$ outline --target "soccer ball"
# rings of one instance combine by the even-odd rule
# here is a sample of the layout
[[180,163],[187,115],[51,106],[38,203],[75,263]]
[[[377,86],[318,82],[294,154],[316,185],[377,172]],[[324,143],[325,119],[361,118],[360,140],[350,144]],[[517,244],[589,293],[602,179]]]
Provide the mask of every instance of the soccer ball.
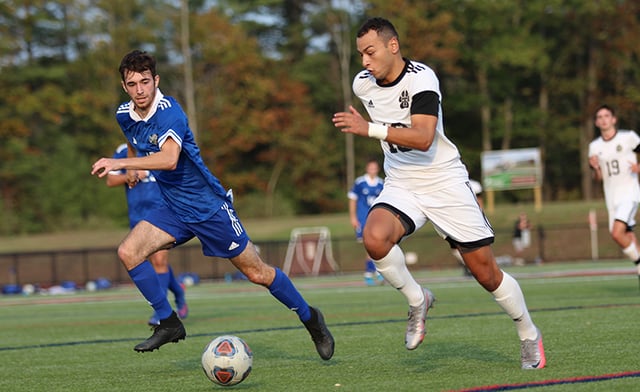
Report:
[[224,335],[216,338],[209,342],[205,348],[201,358],[202,367],[206,376],[215,383],[222,386],[231,386],[239,383],[246,379],[251,371],[253,355],[251,350],[245,341],[236,336],[230,335]]

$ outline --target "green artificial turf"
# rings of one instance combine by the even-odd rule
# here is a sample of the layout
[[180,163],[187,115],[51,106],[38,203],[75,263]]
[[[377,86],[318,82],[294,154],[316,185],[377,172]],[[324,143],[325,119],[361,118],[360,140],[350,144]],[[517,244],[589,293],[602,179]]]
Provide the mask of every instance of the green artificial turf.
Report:
[[[548,365],[544,370],[522,371],[519,362],[519,343],[513,323],[473,279],[463,278],[460,270],[415,272],[418,281],[431,289],[438,299],[427,320],[428,333],[424,343],[415,351],[406,351],[403,340],[407,307],[403,297],[389,286],[365,287],[360,274],[293,279],[307,300],[322,310],[337,343],[333,360],[320,360],[307,333],[292,312],[272,298],[266,290],[246,282],[205,282],[186,289],[190,315],[185,321],[188,339],[145,354],[133,352],[133,346],[150,335],[146,322],[152,311],[134,287],[126,286],[93,293],[83,292],[61,295],[0,296],[0,391],[212,391],[225,389],[247,391],[452,391],[490,386],[543,383],[535,390],[554,391],[631,391],[640,389],[640,377],[610,378],[606,375],[640,372],[638,329],[640,293],[633,267],[627,262],[593,262],[507,268],[521,283],[532,317],[543,333]],[[222,388],[208,381],[200,367],[200,354],[209,340],[221,334],[237,334],[249,344],[254,354],[253,369],[246,381],[234,387]],[[579,378],[603,377],[590,382]]]

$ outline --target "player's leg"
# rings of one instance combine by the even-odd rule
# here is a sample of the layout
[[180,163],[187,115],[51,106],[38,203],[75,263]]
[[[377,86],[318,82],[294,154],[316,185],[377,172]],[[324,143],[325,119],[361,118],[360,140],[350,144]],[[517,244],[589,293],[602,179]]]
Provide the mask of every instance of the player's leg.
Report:
[[118,248],[118,254],[123,264],[127,270],[132,280],[145,298],[152,306],[160,321],[159,325],[155,327],[154,334],[145,341],[135,346],[134,351],[152,351],[164,344],[170,342],[175,342],[185,338],[186,333],[182,324],[168,302],[165,291],[161,285],[156,272],[151,263],[144,261],[148,256],[159,250],[170,247],[176,239],[166,232],[146,221],[140,221],[127,235]]
[[[375,265],[368,254],[366,254],[364,272],[363,276],[364,276],[365,285],[370,286],[376,285],[374,278],[377,274],[376,270]],[[356,241],[359,243],[363,243],[362,232],[366,220],[360,221],[360,225],[356,228],[355,232],[356,236]]]
[[454,184],[448,188],[429,195],[427,202],[429,217],[439,233],[444,234],[448,242],[455,245],[460,252],[467,267],[483,288],[492,294],[495,300],[514,321],[521,343],[521,362],[522,368],[543,368],[546,362],[540,333],[530,317],[523,294],[517,281],[499,268],[494,256],[490,245],[494,240],[494,232],[484,214],[478,206],[472,193],[465,190],[464,184]]
[[188,306],[186,300],[186,295],[185,288],[176,278],[171,265],[168,265],[169,284],[168,289],[174,294],[176,307],[178,316],[182,319],[187,318],[189,313]]
[[[169,280],[168,271],[168,250],[161,250],[149,256],[148,260],[150,261],[154,268],[158,277],[161,286],[166,296],[168,289]],[[148,322],[150,326],[159,325],[160,321],[159,317],[154,311]]]
[[[169,264],[169,250],[163,249],[149,256],[149,260],[154,267],[161,285],[166,295],[169,290],[174,294],[178,316],[182,319],[186,318],[188,314],[188,309],[185,298],[185,293],[183,288],[177,281]],[[149,321],[149,325],[156,325],[160,322],[158,316],[154,313]]]
[[[385,193],[384,189],[379,203],[372,207],[364,229],[364,242],[366,250],[373,260],[377,270],[389,284],[405,296],[409,305],[409,312],[407,328],[405,335],[405,345],[407,349],[414,350],[423,340],[426,332],[425,323],[427,312],[435,300],[432,293],[428,290],[423,288],[417,283],[407,267],[403,251],[397,244],[406,234],[414,231],[408,227],[416,227],[411,218],[386,202],[393,197],[388,194],[382,197]],[[400,204],[399,200],[395,201]]]
[[230,259],[234,266],[239,270],[253,283],[266,287],[272,295],[289,309],[295,311],[309,332],[319,354],[323,359],[328,360],[333,356],[334,348],[334,340],[325,323],[322,313],[318,309],[310,307],[290,280],[279,268],[275,268],[263,262],[250,241],[242,253]]
[[462,254],[466,264],[471,272],[483,288],[492,294],[495,300],[510,317],[514,321],[521,344],[523,369],[531,369],[544,368],[546,361],[540,332],[531,319],[524,296],[518,283],[513,277],[500,269],[496,262],[490,246],[486,246],[470,251],[463,250]]
[[219,212],[206,222],[195,224],[190,226],[202,244],[204,254],[208,256],[214,256],[226,258],[253,283],[266,287],[274,297],[289,309],[295,311],[311,335],[317,350],[321,357],[326,360],[332,357],[334,349],[334,340],[326,326],[321,312],[316,308],[310,307],[288,277],[282,271],[263,262],[243,227],[233,208],[229,203],[225,203]]
[[636,237],[632,230],[635,225],[635,218],[638,208],[638,203],[634,201],[624,201],[619,203],[613,208],[609,208],[609,226],[612,238],[619,245],[626,257],[636,265],[639,280],[640,282],[640,252]]

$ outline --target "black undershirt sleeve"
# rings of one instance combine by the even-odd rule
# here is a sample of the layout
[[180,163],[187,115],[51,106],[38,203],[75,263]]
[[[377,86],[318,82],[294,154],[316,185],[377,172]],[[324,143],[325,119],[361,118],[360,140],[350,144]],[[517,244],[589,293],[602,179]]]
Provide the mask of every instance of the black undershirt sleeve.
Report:
[[410,111],[412,115],[417,114],[423,114],[427,115],[438,116],[440,102],[439,97],[437,93],[433,91],[423,91],[413,96]]

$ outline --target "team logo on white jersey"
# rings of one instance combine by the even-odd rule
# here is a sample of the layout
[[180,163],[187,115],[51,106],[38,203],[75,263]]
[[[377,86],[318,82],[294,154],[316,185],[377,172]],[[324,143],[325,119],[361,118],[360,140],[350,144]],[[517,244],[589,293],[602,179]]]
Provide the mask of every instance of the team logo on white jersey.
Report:
[[616,151],[619,152],[620,152],[624,149],[623,148],[621,145],[617,145],[616,147]]
[[372,109],[376,107],[375,106],[372,100],[370,99],[367,104],[367,107]]
[[407,90],[403,90],[399,98],[400,106],[401,109],[405,109],[409,107],[409,103],[410,99],[409,94]]

